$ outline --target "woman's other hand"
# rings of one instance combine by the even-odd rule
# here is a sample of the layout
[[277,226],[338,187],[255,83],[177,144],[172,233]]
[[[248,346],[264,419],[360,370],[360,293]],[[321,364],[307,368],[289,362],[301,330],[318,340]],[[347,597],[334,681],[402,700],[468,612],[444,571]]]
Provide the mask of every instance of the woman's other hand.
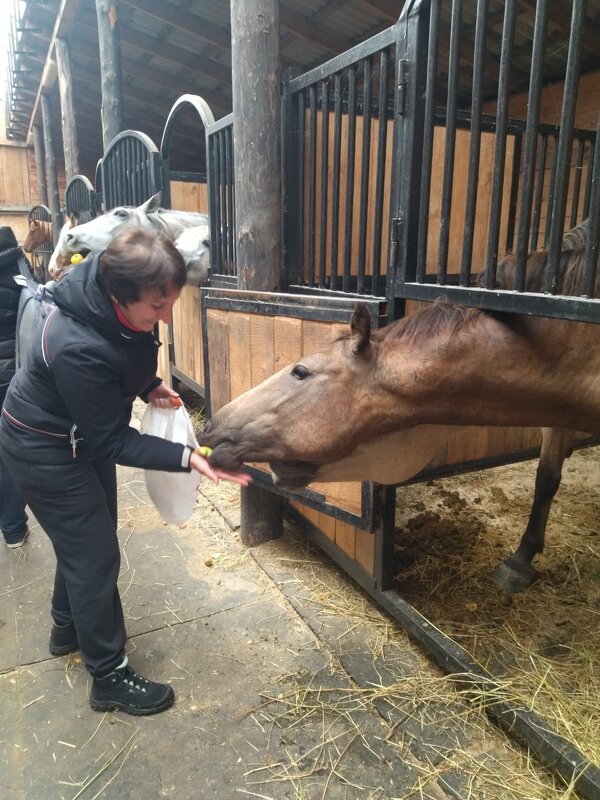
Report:
[[213,469],[205,458],[196,452],[192,452],[190,459],[190,467],[194,469],[206,477],[210,479],[213,483],[218,484],[220,479],[229,481],[243,486],[247,486],[253,481],[250,475],[241,471],[229,471],[218,469]]
[[161,383],[147,395],[147,400],[155,406],[163,408],[179,407],[182,402],[178,393],[166,384],[165,383]]

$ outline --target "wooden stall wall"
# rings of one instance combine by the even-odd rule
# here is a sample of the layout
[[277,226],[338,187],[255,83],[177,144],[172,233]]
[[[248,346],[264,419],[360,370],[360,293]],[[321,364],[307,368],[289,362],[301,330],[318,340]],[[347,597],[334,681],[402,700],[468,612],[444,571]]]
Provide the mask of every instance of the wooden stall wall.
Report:
[[[239,395],[263,381],[272,374],[300,357],[325,347],[348,326],[342,324],[322,322],[277,315],[271,316],[207,308],[207,336],[210,343],[209,362],[212,413]],[[374,536],[347,523],[307,507],[299,501],[292,501],[293,506],[343,551],[372,575],[374,567]],[[360,515],[361,511],[361,483],[311,484],[310,488],[323,493],[324,501]]]
[[8,226],[12,228],[20,245],[22,245],[27,235],[28,229],[27,213],[33,204],[30,186],[30,175],[27,146],[4,141],[0,143],[0,226]]

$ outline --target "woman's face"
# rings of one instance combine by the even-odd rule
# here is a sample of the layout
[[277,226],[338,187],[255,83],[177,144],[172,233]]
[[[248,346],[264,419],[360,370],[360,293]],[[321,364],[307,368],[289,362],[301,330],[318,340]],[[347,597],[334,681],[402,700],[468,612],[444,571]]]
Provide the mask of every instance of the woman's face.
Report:
[[171,288],[165,293],[154,290],[147,290],[141,294],[139,300],[121,308],[122,312],[133,327],[142,331],[151,332],[157,322],[161,321],[167,324],[171,322],[173,305],[179,297],[181,289]]

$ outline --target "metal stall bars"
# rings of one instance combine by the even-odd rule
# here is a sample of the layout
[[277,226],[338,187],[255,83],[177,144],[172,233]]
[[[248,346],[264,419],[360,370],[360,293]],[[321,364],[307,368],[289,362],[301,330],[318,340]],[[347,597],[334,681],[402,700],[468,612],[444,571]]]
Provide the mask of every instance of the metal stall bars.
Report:
[[[200,96],[187,94],[177,99],[168,116],[161,141],[160,151],[163,179],[163,207],[202,213],[208,213],[206,139],[206,129],[215,122],[209,105]],[[204,399],[205,393],[204,362],[203,354],[204,350],[201,308],[203,303],[201,289],[196,285],[186,285],[173,311],[173,318],[169,331],[169,372],[171,377],[182,382]],[[195,122],[199,124],[198,137],[198,151],[192,155],[198,160],[193,171],[177,168],[181,154],[174,150],[174,133],[185,112],[191,112]],[[190,153],[185,153],[188,161]],[[207,231],[206,237],[211,238]]]
[[232,288],[237,287],[237,264],[235,222],[235,191],[233,141],[233,115],[229,114],[206,127],[207,176],[208,184],[211,254],[211,285]]
[[65,208],[66,214],[75,225],[85,223],[96,217],[99,212],[98,198],[92,184],[86,176],[82,175],[76,175],[68,182],[65,192]]
[[[434,104],[441,85],[438,52],[441,0],[418,0],[404,17],[397,74],[398,127],[395,143],[391,270],[394,277],[389,296],[431,301],[441,295],[457,302],[485,309],[535,314],[592,322],[600,321],[600,306],[596,281],[600,214],[598,133],[573,128],[585,9],[583,0],[573,0],[567,55],[563,65],[564,85],[559,126],[539,124],[544,61],[552,56],[547,30],[548,0],[540,0],[532,11],[534,28],[526,120],[511,120],[511,66],[515,45],[516,0],[505,3],[497,95],[492,102],[484,87],[486,36],[489,27],[488,0],[478,0],[472,76],[467,112],[458,110],[459,82],[463,80],[462,0],[454,0],[451,7],[451,30],[447,69],[446,106],[441,112]],[[565,231],[587,219],[586,266],[579,287],[568,296],[560,293],[559,276],[560,248]],[[543,286],[528,286],[526,268],[528,251],[541,245],[548,252]],[[464,128],[469,134],[469,166],[465,185],[457,186],[457,133]],[[497,286],[497,269],[500,258],[514,252],[515,264],[511,286]],[[440,189],[441,199],[436,239],[432,199],[433,189]],[[433,166],[439,156],[443,163],[443,179],[439,187],[433,180]],[[484,269],[478,285],[474,285],[473,269]],[[491,181],[490,197],[483,193],[484,177]],[[464,208],[458,200],[463,188]],[[492,171],[483,175],[489,161]],[[483,113],[495,109],[495,116]]]
[[102,193],[104,211],[108,211],[117,206],[139,206],[162,189],[163,185],[159,152],[156,146],[148,136],[140,131],[127,130],[118,134],[109,144],[99,165],[100,175],[100,189]]
[[396,70],[397,26],[393,26],[319,67],[299,76],[287,72],[284,90],[284,179],[285,285],[385,297],[392,162],[392,134],[394,122],[394,77]]

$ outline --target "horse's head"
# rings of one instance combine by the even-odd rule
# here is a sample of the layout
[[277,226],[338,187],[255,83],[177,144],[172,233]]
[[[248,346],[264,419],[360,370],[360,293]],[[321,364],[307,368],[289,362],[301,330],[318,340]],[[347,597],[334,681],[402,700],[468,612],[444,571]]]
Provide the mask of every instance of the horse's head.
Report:
[[32,252],[34,248],[38,247],[44,244],[52,244],[52,227],[50,222],[42,220],[31,219],[29,223],[28,233],[23,245],[23,249],[28,253]]
[[285,485],[305,485],[311,480],[319,466],[338,461],[346,456],[362,441],[369,440],[375,433],[371,411],[373,405],[372,372],[377,360],[377,343],[371,341],[369,316],[366,306],[359,304],[353,314],[349,333],[332,342],[328,349],[303,358],[280,371],[219,410],[204,429],[202,443],[212,447],[211,465],[236,470],[243,462],[268,462]]
[[117,233],[127,227],[148,227],[152,224],[149,218],[149,214],[158,210],[161,200],[161,192],[152,196],[149,200],[137,207],[120,206],[81,225],[77,225],[75,229],[71,230],[66,233],[57,254],[68,263],[72,254],[79,253],[85,255],[90,252],[97,253],[105,249]]
[[185,229],[174,241],[175,247],[182,253],[186,266],[188,283],[198,286],[206,284],[208,280],[210,264],[210,232],[208,224],[203,224]]

